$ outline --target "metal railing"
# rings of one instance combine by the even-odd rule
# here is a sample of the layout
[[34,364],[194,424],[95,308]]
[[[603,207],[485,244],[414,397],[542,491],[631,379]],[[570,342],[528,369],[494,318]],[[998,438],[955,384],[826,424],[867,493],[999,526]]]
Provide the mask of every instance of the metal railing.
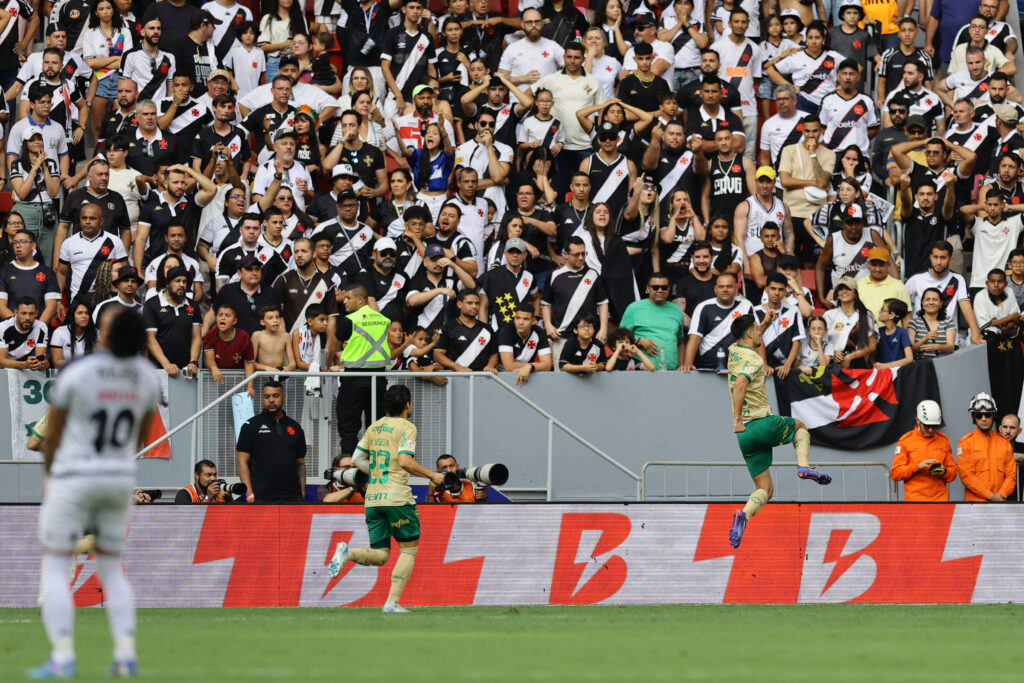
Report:
[[[662,500],[690,500],[735,499],[738,494],[746,495],[750,493],[750,479],[743,462],[732,463],[705,461],[651,461],[644,464],[641,472],[640,491],[640,501],[648,500],[647,480],[649,467],[664,467]],[[839,475],[838,489],[842,489],[842,502],[848,502],[850,498],[847,490],[846,473],[848,468],[862,468],[864,476],[864,502],[870,501],[868,468],[879,468],[884,472],[886,497],[887,503],[898,498],[896,483],[889,478],[889,464],[879,461],[845,461],[821,463],[830,474],[838,469]],[[684,468],[684,478],[683,493],[669,493],[668,470],[675,467]],[[705,467],[704,493],[690,494],[690,468]],[[773,463],[773,499],[781,499],[786,482],[777,475],[777,467],[797,468],[797,463]],[[712,472],[713,468],[728,468],[728,492],[712,489]],[[820,491],[820,500],[825,501],[826,488],[836,490],[835,478],[831,486],[825,487],[812,482],[807,486],[813,486]],[[740,478],[742,490],[737,493],[735,472],[736,468],[743,468],[743,474]],[[808,500],[799,496],[803,480],[797,479],[797,496],[791,500]],[[721,485],[716,481],[716,487]]]
[[[306,396],[304,391],[285,391],[285,411],[293,415],[304,414],[303,400],[316,402],[314,431],[307,447],[307,456],[313,455],[310,449],[315,448],[315,457],[307,457],[307,474],[317,473],[328,466],[334,454],[340,453],[334,417],[334,390],[337,378],[380,377],[382,373],[362,371],[327,372],[279,372],[261,371],[243,379],[240,372],[225,371],[225,385],[215,385],[206,373],[201,373],[197,386],[199,405],[205,406],[136,454],[137,459],[183,430],[192,426],[192,464],[212,454],[221,474],[228,477],[237,475],[230,401],[233,395],[246,392],[250,381],[275,378],[282,380],[296,378],[301,382],[310,377],[321,377],[321,397]],[[641,476],[632,471],[495,374],[486,372],[467,373],[446,371],[429,373],[431,377],[445,377],[450,380],[445,387],[438,387],[416,373],[384,373],[389,383],[402,383],[414,387],[414,403],[419,436],[426,433],[436,447],[445,446],[443,452],[451,452],[452,436],[452,380],[468,381],[467,465],[474,466],[475,383],[481,379],[493,383],[516,398],[547,422],[547,472],[545,488],[529,488],[501,487],[505,493],[544,493],[547,501],[551,501],[554,464],[554,437],[556,428],[636,483],[638,500],[641,494]],[[432,393],[435,403],[444,405],[425,421],[415,392],[425,390]],[[371,386],[371,421],[376,420],[377,386],[375,381]],[[228,378],[239,380],[232,386]]]

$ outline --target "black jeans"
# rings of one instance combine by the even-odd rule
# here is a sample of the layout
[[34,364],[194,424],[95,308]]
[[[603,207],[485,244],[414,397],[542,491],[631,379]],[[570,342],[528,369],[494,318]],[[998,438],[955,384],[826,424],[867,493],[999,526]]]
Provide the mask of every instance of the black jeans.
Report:
[[365,412],[366,424],[367,428],[374,421],[372,383],[376,382],[376,420],[384,416],[384,396],[387,386],[385,376],[381,375],[376,377],[342,377],[339,384],[336,408],[339,435],[341,439],[341,453],[349,455],[353,454],[358,443],[358,434],[363,424],[362,418]]

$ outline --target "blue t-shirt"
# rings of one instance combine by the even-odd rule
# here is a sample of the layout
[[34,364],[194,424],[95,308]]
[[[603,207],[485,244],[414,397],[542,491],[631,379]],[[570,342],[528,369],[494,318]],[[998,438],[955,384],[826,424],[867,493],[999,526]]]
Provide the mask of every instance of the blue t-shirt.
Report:
[[977,14],[977,7],[970,3],[957,0],[936,0],[932,6],[930,15],[940,21],[939,28],[940,45],[938,58],[940,62],[949,62],[951,58],[951,52],[953,48],[953,42],[958,31],[969,23],[972,17]]
[[876,350],[876,362],[886,363],[900,360],[905,358],[905,348],[912,346],[907,330],[901,327],[897,327],[891,335],[887,333],[884,327],[879,329],[879,340]]

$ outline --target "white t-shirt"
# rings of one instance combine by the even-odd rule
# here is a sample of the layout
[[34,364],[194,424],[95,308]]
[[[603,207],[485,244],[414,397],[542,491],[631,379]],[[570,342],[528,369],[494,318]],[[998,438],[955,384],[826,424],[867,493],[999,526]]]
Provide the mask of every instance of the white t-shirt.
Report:
[[618,81],[618,75],[622,69],[622,64],[616,59],[607,55],[598,58],[593,61],[592,75],[602,84],[604,91],[604,95],[607,100],[614,97],[615,88]]
[[975,237],[970,287],[985,287],[988,272],[993,269],[1005,269],[1011,252],[1015,247],[1021,232],[1024,232],[1024,221],[1020,213],[1010,214],[1004,213],[1002,220],[994,225],[987,219],[976,217],[970,231]]
[[[306,205],[306,200],[303,192],[298,189],[297,180],[305,180],[307,189],[313,189],[313,182],[306,168],[302,163],[295,161],[291,167],[283,170],[283,175],[281,183],[282,187],[289,187],[293,193],[295,206],[301,211],[305,211]],[[263,195],[271,183],[276,172],[272,158],[259,166],[254,177],[252,189],[253,194]]]
[[1005,298],[1000,305],[993,303],[986,288],[975,295],[973,303],[974,310],[979,328],[983,327],[986,323],[1020,312],[1020,308],[1012,291],[1004,291]]
[[138,171],[129,167],[118,170],[110,168],[108,189],[119,193],[125,201],[133,235],[138,221],[141,202],[143,197],[139,192],[135,180],[137,176],[141,175]]
[[730,37],[725,36],[710,46],[719,53],[720,59],[719,77],[737,91],[740,99],[740,107],[744,117],[757,116],[757,104],[755,98],[756,81],[761,78],[763,58],[760,48],[748,38],[736,45]]
[[559,44],[547,38],[542,37],[534,42],[525,38],[511,43],[503,52],[499,64],[499,70],[508,70],[512,77],[522,76],[533,70],[537,70],[542,77],[555,72],[562,66],[564,50]]
[[237,40],[235,44],[224,57],[224,66],[232,71],[240,92],[250,93],[258,88],[261,75],[266,71],[266,58],[264,53],[261,49],[254,47],[250,50],[246,50]]
[[[850,334],[859,322],[859,313],[855,310],[852,315],[848,316],[840,308],[836,307],[825,312],[824,317],[826,325],[826,335],[827,345],[835,350],[845,350]],[[877,337],[878,333],[874,316],[869,311],[867,315],[868,337]]]

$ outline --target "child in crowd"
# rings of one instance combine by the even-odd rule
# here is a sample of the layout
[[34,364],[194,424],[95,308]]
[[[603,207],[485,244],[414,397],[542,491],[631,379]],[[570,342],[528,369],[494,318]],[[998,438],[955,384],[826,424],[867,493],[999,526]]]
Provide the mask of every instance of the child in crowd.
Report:
[[[247,332],[236,327],[238,320],[236,309],[229,304],[220,304],[215,313],[215,325],[204,335],[203,344],[205,366],[210,370],[215,383],[224,385],[223,369],[244,369],[246,378],[251,376],[255,370],[253,345]],[[251,381],[247,389],[251,397],[256,395]]]
[[233,46],[225,57],[224,66],[233,71],[235,80],[239,87],[238,92],[244,94],[256,89],[260,84],[261,79],[266,70],[266,58],[262,49],[256,48],[257,30],[252,21],[243,21],[236,26],[236,34],[239,43]]
[[[434,330],[432,337],[426,329],[420,326],[412,327],[412,329],[406,338],[409,343],[403,352],[406,368],[412,372],[429,373],[444,370],[441,365],[433,361],[433,351],[440,338],[440,330]],[[439,386],[445,386],[448,382],[448,377],[435,377],[429,376],[424,378]]]
[[908,365],[914,361],[912,344],[906,329],[900,326],[901,321],[905,318],[909,309],[906,303],[897,298],[885,299],[877,320],[881,323],[874,367],[878,369],[883,369]]
[[294,330],[291,336],[291,356],[295,359],[296,369],[303,371],[309,370],[310,365],[316,360],[323,345],[322,335],[326,332],[328,324],[328,316],[326,310],[322,304],[310,304],[305,311],[305,323]]
[[605,369],[606,357],[603,344],[595,340],[594,336],[598,328],[598,318],[592,313],[586,313],[579,316],[574,323],[573,328],[574,336],[567,339],[563,347],[559,361],[559,369],[564,372],[584,374],[591,374]]
[[291,339],[289,335],[283,331],[283,319],[277,305],[268,305],[261,308],[258,312],[263,330],[255,332],[252,336],[253,349],[256,369],[263,371],[292,371],[296,366],[292,358],[290,345]]
[[807,340],[801,346],[798,358],[798,368],[804,375],[813,375],[815,366],[828,366],[833,350],[827,345],[827,326],[823,317],[819,316],[812,316],[807,322]]
[[405,335],[402,322],[395,319],[389,325],[387,335],[389,349],[392,361],[390,368],[393,371],[401,371],[406,370],[406,361],[404,352],[411,343],[411,336]]
[[612,350],[612,354],[608,359],[605,365],[605,371],[629,371],[640,370],[653,371],[657,368],[654,363],[635,343],[632,333],[626,328],[618,327],[609,336],[608,345]]
[[313,55],[311,62],[312,75],[311,84],[331,86],[335,83],[337,76],[331,65],[328,52],[334,47],[335,42],[333,37],[330,33],[322,31],[314,35],[311,40]]

